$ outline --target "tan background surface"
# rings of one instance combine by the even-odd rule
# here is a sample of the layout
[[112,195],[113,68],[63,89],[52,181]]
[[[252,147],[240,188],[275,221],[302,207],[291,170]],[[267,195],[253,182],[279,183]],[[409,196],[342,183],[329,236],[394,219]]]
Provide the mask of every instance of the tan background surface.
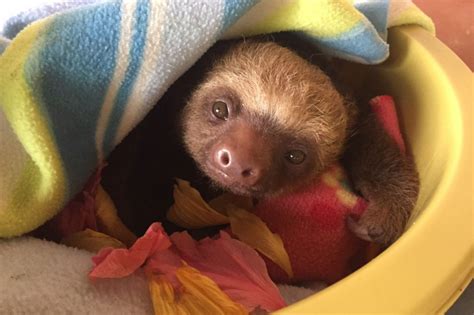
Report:
[[416,5],[432,18],[436,26],[437,32],[437,37],[443,41],[448,46],[469,66],[471,70],[474,70],[474,0],[412,0]]

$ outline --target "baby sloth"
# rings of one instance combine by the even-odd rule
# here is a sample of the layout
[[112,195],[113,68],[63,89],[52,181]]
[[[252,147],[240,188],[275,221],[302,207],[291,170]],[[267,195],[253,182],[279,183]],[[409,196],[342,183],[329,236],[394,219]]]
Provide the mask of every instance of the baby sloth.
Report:
[[210,68],[204,79],[190,96],[181,117],[182,131],[185,147],[200,169],[219,187],[237,194],[263,198],[292,191],[314,180],[325,168],[337,161],[342,161],[348,173],[354,189],[370,202],[368,208],[358,221],[348,217],[348,226],[359,238],[387,245],[395,241],[403,231],[417,198],[419,182],[415,165],[412,158],[403,154],[365,104],[357,104],[349,97],[340,93],[332,81],[320,68],[301,57],[295,52],[273,42],[251,41],[240,41],[227,50]]

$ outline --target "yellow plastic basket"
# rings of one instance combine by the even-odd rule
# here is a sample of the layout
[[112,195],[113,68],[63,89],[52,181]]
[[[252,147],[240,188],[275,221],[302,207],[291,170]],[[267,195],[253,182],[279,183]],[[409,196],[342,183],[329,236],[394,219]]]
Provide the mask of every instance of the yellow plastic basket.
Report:
[[473,74],[465,64],[438,39],[419,27],[405,26],[392,29],[389,34],[391,53],[390,59],[378,66],[356,66],[355,71],[367,77],[362,88],[370,89],[376,94],[389,94],[395,97],[402,124],[414,152],[421,179],[421,189],[418,203],[413,217],[405,234],[385,252],[362,268],[344,279],[315,295],[282,310],[277,314],[352,313],[376,313],[431,314],[445,312],[456,300],[473,277],[474,256],[473,181]]

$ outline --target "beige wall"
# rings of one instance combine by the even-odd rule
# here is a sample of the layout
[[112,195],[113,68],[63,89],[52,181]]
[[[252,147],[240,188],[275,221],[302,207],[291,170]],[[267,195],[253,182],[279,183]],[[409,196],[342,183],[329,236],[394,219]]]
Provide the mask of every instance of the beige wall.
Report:
[[412,0],[415,4],[434,20],[437,30],[437,36],[448,46],[474,71],[474,0]]

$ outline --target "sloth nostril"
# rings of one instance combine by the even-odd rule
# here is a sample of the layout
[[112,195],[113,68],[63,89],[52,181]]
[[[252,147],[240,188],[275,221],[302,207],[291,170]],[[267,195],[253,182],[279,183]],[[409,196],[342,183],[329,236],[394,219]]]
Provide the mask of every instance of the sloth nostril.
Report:
[[225,167],[229,166],[230,164],[230,155],[228,151],[226,150],[220,150],[218,154],[218,158],[221,165]]
[[253,175],[253,173],[252,169],[246,169],[242,171],[242,174],[241,172],[242,177],[249,177]]

